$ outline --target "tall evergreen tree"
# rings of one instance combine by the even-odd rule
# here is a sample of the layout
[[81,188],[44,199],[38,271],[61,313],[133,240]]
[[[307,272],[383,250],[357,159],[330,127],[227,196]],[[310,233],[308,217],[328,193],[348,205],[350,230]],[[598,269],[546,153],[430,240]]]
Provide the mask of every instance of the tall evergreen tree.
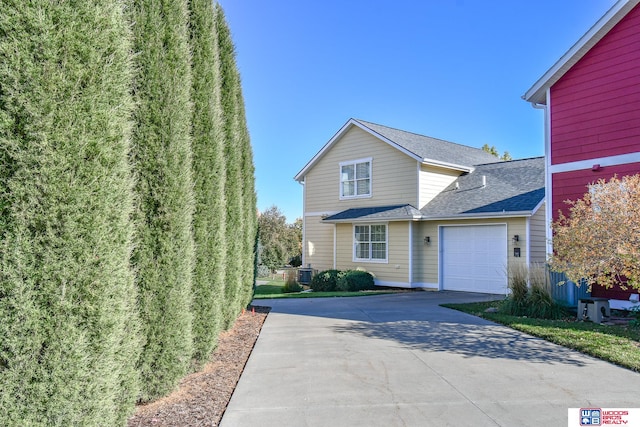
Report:
[[194,216],[194,236],[196,253],[193,288],[193,304],[194,318],[193,323],[194,357],[198,362],[206,361],[216,346],[218,335],[223,325],[223,308],[225,301],[226,233],[226,208],[225,187],[226,171],[224,155],[224,138],[219,52],[213,5],[211,0],[190,0],[191,18],[190,22],[192,54],[193,94],[194,107],[193,126],[193,160],[196,208]]
[[191,71],[188,29],[188,10],[186,0],[134,0],[131,8],[137,68],[134,90],[137,105],[133,138],[133,162],[136,174],[137,207],[136,211],[137,239],[133,260],[137,273],[140,312],[146,341],[139,364],[142,377],[141,399],[146,401],[162,395],[171,390],[189,369],[192,353],[192,329],[191,292],[194,258],[192,220],[194,207],[192,175],[191,128],[192,113],[191,94]]
[[0,175],[0,426],[91,426],[124,425],[138,395],[138,379],[135,364],[140,351],[135,285],[129,262],[132,243],[132,179],[128,159],[131,124],[131,33],[123,12],[124,0],[66,1],[68,2],[1,0],[0,9]]
[[240,141],[242,165],[242,196],[243,206],[242,210],[245,224],[243,240],[243,279],[239,296],[240,298],[239,303],[241,307],[247,306],[251,302],[253,295],[257,267],[256,252],[255,246],[257,242],[257,198],[255,190],[255,170],[253,160],[253,156],[249,132],[247,127],[244,100],[240,82],[238,83],[239,89],[237,93],[238,113],[239,119],[237,124],[240,137]]
[[226,289],[227,308],[226,313],[227,327],[232,323],[241,309],[249,303],[253,294],[253,285],[255,278],[255,249],[257,234],[257,214],[253,158],[249,134],[247,128],[244,101],[242,93],[241,81],[235,58],[235,50],[229,28],[222,7],[216,4],[216,20],[219,43],[222,84],[222,94],[221,98],[224,111],[225,155],[227,163],[227,179],[225,189],[227,200],[227,238],[229,238]]
[[220,56],[221,82],[221,98],[224,119],[223,126],[225,142],[224,147],[224,155],[226,163],[226,178],[225,182],[226,210],[227,259],[225,275],[225,288],[224,323],[225,328],[230,327],[240,311],[240,295],[244,275],[243,268],[247,265],[243,262],[244,255],[243,234],[246,226],[242,208],[243,185],[242,172],[241,135],[239,131],[239,125],[241,118],[238,102],[240,90],[240,80],[235,59],[235,48],[232,41],[230,32],[221,6],[216,3],[215,14]]

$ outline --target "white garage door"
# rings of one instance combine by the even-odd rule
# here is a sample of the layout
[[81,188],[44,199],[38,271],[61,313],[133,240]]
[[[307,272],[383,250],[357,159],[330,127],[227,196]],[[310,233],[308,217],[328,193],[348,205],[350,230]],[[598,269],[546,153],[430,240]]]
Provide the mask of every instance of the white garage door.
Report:
[[449,226],[441,228],[441,265],[440,274],[443,290],[449,290],[487,293],[506,294],[507,290],[507,230],[506,225],[488,225],[484,226]]

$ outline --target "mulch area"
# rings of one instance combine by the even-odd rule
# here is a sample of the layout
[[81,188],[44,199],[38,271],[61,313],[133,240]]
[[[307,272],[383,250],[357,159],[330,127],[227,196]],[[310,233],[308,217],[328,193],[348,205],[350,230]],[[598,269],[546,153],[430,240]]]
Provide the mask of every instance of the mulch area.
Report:
[[267,316],[270,307],[250,307],[250,308],[237,319],[233,327],[220,335],[218,346],[209,362],[202,371],[194,373],[184,378],[180,383],[178,389],[171,394],[154,402],[138,406],[135,413],[128,421],[128,427],[157,427],[161,426],[202,427],[218,426]]

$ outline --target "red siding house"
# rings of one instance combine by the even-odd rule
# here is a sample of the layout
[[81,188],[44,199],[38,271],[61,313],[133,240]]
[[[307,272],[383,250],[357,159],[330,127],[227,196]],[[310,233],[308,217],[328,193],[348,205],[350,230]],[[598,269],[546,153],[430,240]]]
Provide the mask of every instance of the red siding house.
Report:
[[[640,11],[639,0],[619,0],[576,44],[523,95],[524,99],[545,112],[545,133],[547,216],[548,221],[558,218],[558,210],[566,211],[565,199],[579,199],[588,189],[588,185],[600,179],[640,173]],[[612,308],[625,308],[636,305],[629,301],[632,294],[615,288],[610,290],[594,287],[591,295],[612,298],[611,304]],[[547,241],[551,242],[550,227]],[[549,243],[548,252],[553,249]]]

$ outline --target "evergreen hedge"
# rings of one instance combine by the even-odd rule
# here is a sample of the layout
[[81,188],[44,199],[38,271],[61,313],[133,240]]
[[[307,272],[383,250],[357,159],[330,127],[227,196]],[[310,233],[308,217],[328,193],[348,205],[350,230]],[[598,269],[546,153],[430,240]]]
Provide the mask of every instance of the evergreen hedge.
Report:
[[225,277],[224,329],[229,328],[241,310],[240,296],[244,275],[243,269],[246,265],[243,241],[243,235],[246,230],[246,222],[243,213],[243,189],[242,166],[240,122],[240,107],[238,103],[240,96],[240,79],[235,60],[235,50],[221,5],[215,4],[215,19],[219,45],[221,77],[221,101],[223,110],[224,154],[226,166],[225,194],[227,203],[226,210],[227,259]]
[[219,48],[212,2],[208,0],[191,0],[189,4],[191,14],[190,29],[190,39],[192,50],[193,90],[194,111],[193,120],[193,156],[195,205],[194,222],[194,236],[196,252],[193,286],[193,323],[194,357],[198,362],[204,362],[209,358],[216,345],[218,336],[223,327],[223,307],[225,303],[226,231],[226,205],[225,190],[226,168],[224,154],[224,141],[223,114],[221,102],[221,82],[219,62]]
[[6,1],[1,2],[0,32],[0,235],[0,426],[87,426],[124,425],[138,394],[138,377],[135,366],[141,345],[135,306],[136,292],[129,262],[133,231],[130,218],[133,209],[131,172],[128,161],[131,109],[131,34],[123,13],[124,1],[96,0],[90,2]]
[[191,70],[188,28],[188,10],[186,0],[134,0],[131,9],[131,20],[133,24],[137,72],[133,88],[137,106],[134,117],[135,121],[132,159],[136,173],[137,206],[135,219],[137,224],[137,242],[133,257],[139,291],[139,306],[145,339],[145,345],[139,363],[142,379],[141,400],[146,401],[163,395],[172,390],[189,369],[192,353],[192,282],[194,259],[192,224],[194,206],[192,173],[191,130],[192,111],[191,94]]
[[253,298],[257,273],[257,252],[256,245],[258,237],[257,214],[257,198],[255,190],[255,170],[253,162],[253,156],[249,133],[247,127],[244,103],[240,80],[238,84],[239,126],[241,138],[242,170],[242,177],[243,181],[242,190],[243,212],[245,224],[243,246],[243,275],[240,293],[240,299],[239,303],[240,307],[245,307],[249,305]]
[[0,16],[0,295],[0,425],[67,426],[124,425],[137,400],[146,401],[167,394],[188,371],[193,356],[198,364],[208,359],[221,328],[230,326],[251,297],[254,282],[257,226],[253,161],[233,43],[221,7],[202,0],[163,0],[96,0],[92,2],[3,1]]

